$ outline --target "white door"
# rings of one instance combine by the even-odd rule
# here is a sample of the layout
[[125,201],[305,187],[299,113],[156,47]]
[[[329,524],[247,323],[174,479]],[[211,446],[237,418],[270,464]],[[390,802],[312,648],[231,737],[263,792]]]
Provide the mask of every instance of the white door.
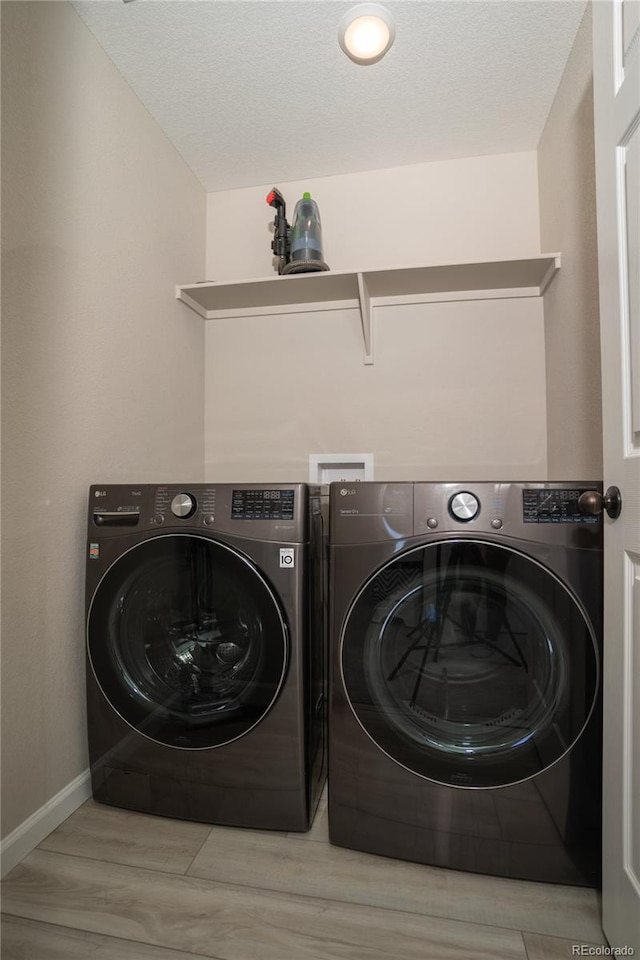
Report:
[[604,459],[604,489],[615,484],[622,493],[622,513],[618,519],[605,518],[604,735],[604,818],[603,927],[612,947],[632,947],[640,957],[640,0],[597,0],[593,3],[595,137],[603,397]]

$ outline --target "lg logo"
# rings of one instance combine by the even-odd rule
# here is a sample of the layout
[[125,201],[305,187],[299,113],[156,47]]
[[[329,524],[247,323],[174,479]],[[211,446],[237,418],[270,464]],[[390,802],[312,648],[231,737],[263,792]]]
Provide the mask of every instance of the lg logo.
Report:
[[353,495],[357,494],[356,493],[356,489],[354,488],[348,488],[344,487],[340,489],[340,495],[343,497]]
[[96,490],[94,494],[96,498],[103,497],[107,496],[107,491],[105,490]]

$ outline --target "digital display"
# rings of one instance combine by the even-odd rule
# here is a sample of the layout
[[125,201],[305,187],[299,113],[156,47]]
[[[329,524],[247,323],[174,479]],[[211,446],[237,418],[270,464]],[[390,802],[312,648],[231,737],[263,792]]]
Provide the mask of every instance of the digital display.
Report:
[[598,516],[581,513],[578,503],[579,498],[583,490],[567,489],[550,489],[527,489],[523,491],[523,522],[528,523],[599,523]]
[[294,490],[280,489],[234,489],[232,496],[232,519],[253,520],[294,520]]

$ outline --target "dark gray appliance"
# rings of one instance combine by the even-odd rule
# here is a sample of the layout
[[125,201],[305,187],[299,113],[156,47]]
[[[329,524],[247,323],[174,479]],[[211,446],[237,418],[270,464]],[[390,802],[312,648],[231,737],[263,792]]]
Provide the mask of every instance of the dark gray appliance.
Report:
[[86,576],[88,734],[93,796],[99,801],[146,812],[213,823],[292,831],[309,829],[326,775],[325,706],[327,493],[302,483],[282,484],[92,485],[89,498]]
[[330,501],[330,677],[329,826],[331,843],[420,863],[517,878],[596,886],[600,879],[601,803],[602,526],[600,517],[583,513],[578,499],[585,490],[602,490],[599,483],[381,483],[332,483]]

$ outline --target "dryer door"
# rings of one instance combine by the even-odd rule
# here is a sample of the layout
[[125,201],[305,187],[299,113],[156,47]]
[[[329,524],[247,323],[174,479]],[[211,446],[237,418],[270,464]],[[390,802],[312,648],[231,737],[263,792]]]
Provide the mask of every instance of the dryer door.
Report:
[[95,591],[89,610],[87,633],[88,654],[93,673],[107,700],[126,722],[150,739],[172,746],[192,749],[219,746],[243,736],[263,718],[277,697],[285,677],[288,655],[287,629],[281,608],[267,581],[247,559],[227,545],[196,536],[176,535],[152,538],[132,548],[109,568]]
[[541,564],[514,550],[489,542],[458,540],[429,544],[397,556],[370,578],[351,605],[343,627],[340,653],[343,682],[350,706],[367,734],[388,756],[416,774],[441,783],[463,787],[493,787],[529,779],[561,758],[578,739],[598,699],[600,660],[595,634],[575,596]]

